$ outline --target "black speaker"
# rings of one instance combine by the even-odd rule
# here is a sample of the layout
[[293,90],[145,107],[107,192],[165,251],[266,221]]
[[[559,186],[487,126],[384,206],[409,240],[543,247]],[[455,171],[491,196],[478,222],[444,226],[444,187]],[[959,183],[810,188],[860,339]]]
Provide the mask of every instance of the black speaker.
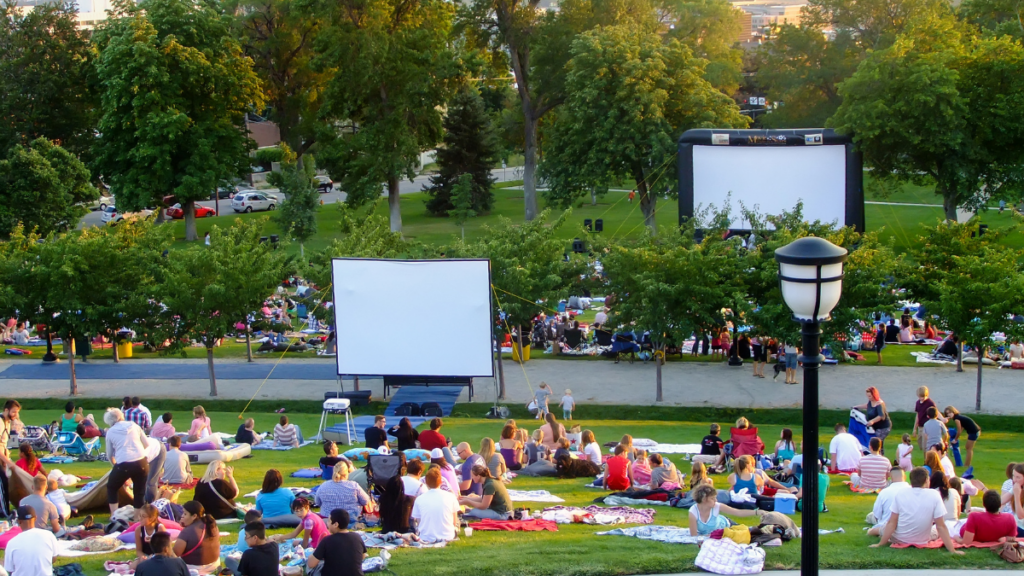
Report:
[[592,219],[588,219],[590,218],[584,220],[584,226],[587,230],[588,231],[592,231],[593,228],[592,223]]
[[268,238],[269,237],[260,237],[260,239],[259,241],[261,244],[267,242]]
[[987,231],[989,227],[989,225],[985,224],[980,224],[979,227],[979,236],[983,236]]
[[278,243],[279,239],[279,236],[275,234],[271,235],[270,236],[270,242],[274,244]]
[[573,240],[572,248],[574,253],[580,254],[585,252],[585,246],[582,240],[578,238]]
[[594,224],[594,228],[596,232],[603,232],[603,219],[598,218],[600,219],[596,219]]

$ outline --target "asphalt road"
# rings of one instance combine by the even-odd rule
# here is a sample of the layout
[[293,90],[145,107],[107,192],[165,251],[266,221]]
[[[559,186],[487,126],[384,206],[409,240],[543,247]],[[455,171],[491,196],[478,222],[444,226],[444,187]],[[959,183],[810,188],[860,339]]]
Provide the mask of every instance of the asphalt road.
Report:
[[[411,180],[401,180],[400,185],[400,194],[409,194],[423,191],[429,184],[430,175],[423,175]],[[498,182],[513,180],[518,180],[522,178],[522,168],[492,169],[492,174]],[[84,217],[80,223],[79,228],[101,225],[101,212],[94,211]],[[323,201],[328,204],[346,200],[346,193],[338,191],[336,187],[334,191],[321,195]],[[231,215],[230,199],[221,199],[220,204],[220,215]],[[215,208],[215,201],[209,200],[197,203],[210,208]],[[275,189],[267,189],[263,191],[278,195],[283,200],[283,196]]]

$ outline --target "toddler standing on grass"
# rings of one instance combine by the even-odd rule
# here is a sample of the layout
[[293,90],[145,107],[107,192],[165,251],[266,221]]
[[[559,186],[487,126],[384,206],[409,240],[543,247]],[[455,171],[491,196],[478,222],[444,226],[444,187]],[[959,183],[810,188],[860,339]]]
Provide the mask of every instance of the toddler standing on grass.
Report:
[[563,419],[572,420],[572,414],[575,408],[575,403],[572,395],[571,389],[566,389],[563,397],[561,398],[560,405],[563,411]]

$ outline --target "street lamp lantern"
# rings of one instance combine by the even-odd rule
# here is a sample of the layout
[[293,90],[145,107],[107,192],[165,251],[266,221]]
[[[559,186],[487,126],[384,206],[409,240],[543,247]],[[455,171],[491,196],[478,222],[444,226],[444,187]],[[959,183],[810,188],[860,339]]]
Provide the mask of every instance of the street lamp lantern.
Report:
[[802,506],[802,528],[801,575],[816,576],[818,572],[818,509],[820,504],[818,474],[818,395],[818,370],[823,358],[820,353],[820,321],[827,320],[840,299],[843,275],[843,264],[848,254],[847,250],[820,238],[804,237],[776,250],[775,257],[780,266],[779,280],[783,299],[794,314],[794,319],[801,323],[801,355],[798,360],[803,364],[803,465],[801,485],[803,491]]

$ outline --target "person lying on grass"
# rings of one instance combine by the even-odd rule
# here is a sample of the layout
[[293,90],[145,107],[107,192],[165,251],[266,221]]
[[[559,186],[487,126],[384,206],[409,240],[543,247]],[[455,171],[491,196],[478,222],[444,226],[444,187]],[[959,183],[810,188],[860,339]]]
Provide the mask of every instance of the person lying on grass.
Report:
[[706,536],[716,531],[736,524],[721,514],[728,514],[739,517],[750,517],[756,515],[756,510],[739,510],[717,501],[717,490],[709,484],[701,484],[692,490],[692,496],[696,504],[689,509],[689,531],[691,536],[701,535]]
[[1014,517],[1010,514],[1000,513],[1001,501],[999,492],[992,490],[986,490],[982,498],[985,511],[972,512],[968,515],[966,523],[961,527],[959,535],[954,536],[954,540],[958,543],[966,545],[977,542],[1001,542],[1008,538],[1014,538],[1018,532]]
[[899,543],[922,546],[927,545],[937,537],[941,539],[947,550],[953,554],[964,555],[963,551],[956,550],[948,529],[943,519],[947,511],[938,491],[929,489],[930,485],[928,473],[923,467],[916,467],[910,473],[911,489],[898,492],[893,501],[891,516],[882,534],[879,542],[869,547],[876,548],[890,543],[894,544]]

